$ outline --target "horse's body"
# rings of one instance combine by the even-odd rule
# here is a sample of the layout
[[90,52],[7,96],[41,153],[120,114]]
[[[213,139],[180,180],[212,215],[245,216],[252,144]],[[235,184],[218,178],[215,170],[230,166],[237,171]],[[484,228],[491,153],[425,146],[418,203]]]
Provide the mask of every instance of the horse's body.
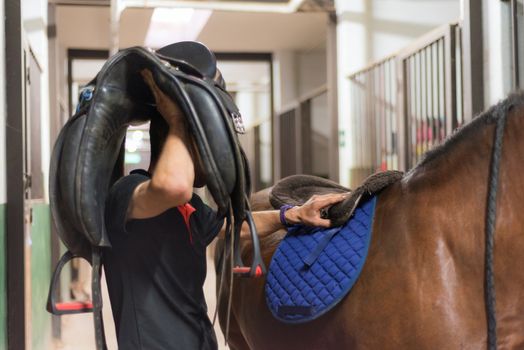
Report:
[[[314,321],[299,325],[288,325],[275,320],[266,306],[263,279],[235,279],[230,330],[230,345],[232,349],[480,349],[487,345],[487,328],[484,280],[485,268],[485,219],[489,171],[496,114],[510,103],[515,106],[509,113],[505,132],[498,191],[494,262],[498,345],[500,349],[524,349],[524,97],[514,96],[475,120],[430,154],[400,181],[380,193],[375,212],[371,247],[361,275],[351,292],[331,311]],[[281,232],[262,240],[264,260],[268,265],[277,241],[283,237]],[[229,282],[226,278],[221,300],[220,321],[224,331]],[[250,259],[250,246],[248,242],[244,247],[244,259]]]

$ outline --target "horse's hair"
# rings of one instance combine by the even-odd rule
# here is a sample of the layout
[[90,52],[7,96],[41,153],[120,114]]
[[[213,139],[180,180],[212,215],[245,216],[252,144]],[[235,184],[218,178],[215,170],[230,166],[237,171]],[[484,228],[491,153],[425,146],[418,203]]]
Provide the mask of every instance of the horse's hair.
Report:
[[486,126],[495,123],[501,115],[507,113],[512,109],[524,106],[524,90],[510,94],[508,97],[477,116],[469,123],[456,129],[442,144],[432,149],[425,153],[420,161],[413,169],[413,170],[427,165],[434,160],[444,154],[445,154],[459,142],[473,133]]

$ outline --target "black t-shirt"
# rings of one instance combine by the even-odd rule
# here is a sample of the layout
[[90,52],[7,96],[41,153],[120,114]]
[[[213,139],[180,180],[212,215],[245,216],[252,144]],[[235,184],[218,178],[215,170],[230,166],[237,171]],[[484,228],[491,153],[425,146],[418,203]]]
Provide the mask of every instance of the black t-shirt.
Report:
[[193,195],[189,204],[197,210],[189,218],[189,230],[180,209],[172,208],[155,217],[146,219],[132,219],[125,223],[127,210],[133,192],[137,185],[149,179],[145,171],[139,171],[118,180],[111,188],[106,207],[106,224],[112,247],[104,252],[104,266],[120,350],[137,349],[151,350],[160,349],[216,349],[217,345],[213,327],[207,315],[207,309],[203,292],[203,285],[206,275],[206,247],[218,233],[223,222],[197,195]]

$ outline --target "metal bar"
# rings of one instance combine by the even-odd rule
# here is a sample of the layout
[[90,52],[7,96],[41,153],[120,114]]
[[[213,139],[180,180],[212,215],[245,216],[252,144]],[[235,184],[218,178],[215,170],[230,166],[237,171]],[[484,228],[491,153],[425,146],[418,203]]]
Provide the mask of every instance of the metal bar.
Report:
[[518,30],[518,19],[517,4],[517,0],[511,0],[511,9],[512,39],[512,61],[513,83],[513,89],[517,89],[520,87],[519,70],[519,63]]
[[438,141],[440,142],[444,138],[445,134],[443,126],[446,124],[446,119],[444,106],[445,102],[444,85],[444,75],[443,70],[444,72],[443,49],[443,39],[438,41],[437,49],[438,67],[438,75],[439,81],[438,88],[439,86],[438,95],[438,117],[439,115],[438,124]]
[[382,151],[382,155],[383,159],[381,161],[381,166],[389,170],[389,163],[388,165],[389,158],[388,153],[389,155],[388,149],[389,145],[388,140],[390,132],[390,128],[389,111],[387,105],[389,88],[388,81],[389,63],[385,63],[383,67],[382,78],[383,89],[382,91],[384,102],[382,106],[385,126],[385,134],[383,146]]
[[446,78],[445,76],[446,94],[446,116],[447,120],[446,127],[446,135],[450,135],[453,129],[457,127],[456,112],[456,82],[455,41],[455,37],[454,32],[455,26],[451,25],[444,39],[445,45],[445,70]]
[[423,146],[423,154],[428,150],[428,140],[427,129],[428,125],[427,121],[428,91],[427,66],[427,57],[426,53],[427,47],[421,51],[422,70],[421,74],[421,78],[423,81],[423,98],[422,100],[423,104],[422,115],[421,136],[423,140],[422,144]]
[[362,118],[362,94],[358,86],[355,84],[354,88],[358,97],[358,98],[355,100],[359,102],[355,104],[355,109],[354,118],[356,118],[352,121],[355,126],[353,130],[350,129],[351,134],[351,139],[356,141],[356,144],[353,145],[354,149],[356,149],[355,156],[355,165],[359,166],[361,162],[361,151],[360,147],[362,147],[360,140],[360,135],[362,131],[360,127],[360,121]]
[[438,67],[439,63],[438,56],[438,44],[437,42],[432,45],[433,68],[432,70],[434,74],[434,78],[433,82],[434,84],[433,99],[433,108],[432,112],[433,116],[433,140],[434,144],[438,142],[438,126],[439,118],[438,107],[439,99],[438,101],[439,88],[439,84]]
[[385,99],[384,108],[384,115],[386,119],[386,136],[384,148],[384,155],[385,159],[386,169],[391,169],[391,165],[390,163],[391,159],[390,154],[391,153],[389,147],[390,147],[391,125],[391,110],[387,107],[391,97],[391,87],[390,83],[389,76],[391,72],[391,62],[386,62],[384,65],[384,101]]
[[431,136],[430,140],[431,144],[431,148],[435,146],[435,119],[434,106],[435,88],[434,90],[435,85],[434,66],[435,68],[434,61],[434,49],[435,45],[434,43],[429,47],[430,61],[429,59],[430,73],[430,82],[431,88],[430,101],[430,105],[428,114],[430,119],[430,123],[428,127],[431,132]]
[[409,72],[408,93],[407,97],[410,102],[410,118],[408,119],[409,135],[410,162],[410,167],[414,166],[416,154],[415,155],[416,137],[416,106],[415,89],[416,91],[415,61],[414,57],[410,57],[408,61],[409,63]]
[[382,106],[384,103],[384,96],[382,93],[382,65],[373,70],[373,74],[375,75],[375,92],[378,99],[377,103],[375,103],[375,126],[377,138],[377,142],[375,144],[375,163],[373,166],[373,172],[380,168],[380,164],[382,163],[382,151],[383,139],[382,135],[384,131],[384,115],[382,112]]
[[337,19],[336,14],[330,12],[327,29],[326,42],[327,79],[327,85],[328,115],[331,122],[331,128],[329,146],[329,178],[336,182],[339,182],[339,138],[338,97],[337,56]]
[[[390,120],[391,132],[389,136],[388,147],[389,152],[388,153],[389,156],[388,161],[388,169],[399,169],[398,159],[399,157],[398,152],[399,147],[395,145],[395,141],[399,138],[398,133],[399,128],[395,126],[398,119],[394,108],[389,108],[388,111]],[[396,65],[394,61],[390,61],[389,65],[388,83],[389,89],[388,100],[389,104],[393,104],[393,101],[396,95],[395,85],[396,87],[395,69]]]
[[[359,91],[362,97],[360,100],[364,102],[360,106],[360,112],[358,120],[359,124],[358,144],[360,153],[360,157],[359,168],[362,168],[365,161],[365,151],[364,153],[365,144],[363,135],[365,135],[365,123],[368,104],[367,99],[367,94],[365,89],[360,88]],[[363,73],[361,78],[364,85],[367,90],[368,87],[368,83],[367,79]]]
[[368,81],[367,96],[366,126],[366,138],[367,144],[365,148],[365,166],[366,170],[373,166],[374,162],[375,154],[375,144],[376,146],[375,138],[373,134],[374,114],[375,104],[373,100],[374,92],[374,76],[373,72],[366,73]]
[[464,124],[464,117],[463,94],[463,65],[462,61],[463,57],[462,52],[462,30],[458,25],[455,29],[456,47],[456,73],[457,89],[456,93],[457,99],[457,120],[459,120],[459,126]]
[[398,169],[406,171],[410,167],[409,158],[409,151],[408,142],[409,136],[407,119],[409,115],[407,93],[408,88],[407,87],[408,75],[406,67],[406,63],[404,59],[397,59],[396,64],[397,69],[396,82],[397,86],[399,87],[397,91],[397,103],[398,116],[397,120],[398,126],[397,149],[399,154]]
[[432,43],[439,40],[440,38],[444,36],[448,29],[450,25],[456,25],[459,23],[452,23],[450,24],[446,24],[439,27],[417,39],[413,41],[407,46],[405,47],[397,53],[397,58],[404,59],[418,52],[423,48],[428,46]]
[[380,77],[381,89],[380,89],[383,101],[381,104],[381,108],[383,128],[382,140],[381,144],[380,155],[380,162],[379,166],[381,170],[385,167],[387,168],[387,162],[388,158],[387,155],[388,153],[387,148],[388,144],[387,139],[389,131],[389,127],[386,103],[387,87],[386,75],[387,63],[381,66],[381,72]]
[[473,115],[481,112],[484,108],[484,90],[483,67],[483,60],[478,58],[483,57],[483,24],[482,1],[474,0],[463,0],[464,10],[463,8],[464,19],[462,23],[462,42],[463,78],[463,96],[464,122],[470,121]]
[[[56,5],[49,3],[47,7],[48,19],[48,52],[49,71],[48,73],[49,81],[49,104],[50,138],[50,149],[52,149],[61,127],[61,122],[58,86],[58,55],[59,45],[56,30]],[[60,242],[56,226],[51,219],[51,240],[50,244],[51,248],[51,269],[57,264],[60,258]],[[59,339],[61,336],[61,320],[59,316],[52,315],[51,320],[52,336]],[[57,291],[57,296],[60,301],[61,299],[60,291]]]
[[417,61],[416,68],[417,68],[416,73],[417,88],[415,90],[417,94],[416,98],[417,104],[417,112],[416,135],[416,147],[415,152],[416,156],[415,163],[417,163],[419,159],[421,143],[422,139],[421,127],[422,115],[422,85],[421,62],[421,58],[420,53],[416,53],[416,63]]
[[364,72],[367,71],[374,69],[376,67],[381,65],[390,60],[392,60],[396,59],[397,55],[398,54],[394,53],[374,62],[367,65],[357,71],[351,73],[346,76],[350,79],[351,79],[355,76]]
[[353,120],[349,121],[354,125],[354,128],[348,128],[348,132],[352,134],[350,138],[353,144],[348,146],[351,146],[355,153],[355,162],[354,167],[358,162],[360,150],[359,148],[358,150],[359,144],[358,134],[360,134],[359,121],[361,117],[360,113],[361,95],[359,90],[357,90],[357,85],[354,83],[352,86],[354,92],[354,96],[356,96],[355,101],[353,114]]

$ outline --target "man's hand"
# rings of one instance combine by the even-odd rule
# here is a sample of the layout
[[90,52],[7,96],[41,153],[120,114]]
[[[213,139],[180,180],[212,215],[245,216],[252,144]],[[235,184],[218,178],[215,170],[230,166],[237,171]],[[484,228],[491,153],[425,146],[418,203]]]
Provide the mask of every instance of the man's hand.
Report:
[[141,71],[141,75],[153,94],[156,102],[156,106],[158,111],[164,118],[170,127],[175,126],[184,125],[184,116],[182,112],[176,103],[161,90],[155,82],[153,77],[151,71],[145,69]]
[[184,116],[174,101],[162,92],[155,82],[151,72],[143,69],[142,76],[154,95],[158,109],[168,124],[169,128],[157,161],[153,168],[151,179],[143,182],[135,188],[128,208],[127,219],[141,219],[154,217],[173,207],[186,203],[191,199],[195,175],[194,164],[188,147],[190,139],[184,121]]
[[305,203],[301,206],[292,208],[286,211],[285,215],[286,221],[291,224],[302,224],[307,226],[330,227],[331,223],[329,219],[325,219],[321,217],[322,209],[326,209],[331,206],[347,198],[348,194],[328,194],[326,195],[314,195]]

